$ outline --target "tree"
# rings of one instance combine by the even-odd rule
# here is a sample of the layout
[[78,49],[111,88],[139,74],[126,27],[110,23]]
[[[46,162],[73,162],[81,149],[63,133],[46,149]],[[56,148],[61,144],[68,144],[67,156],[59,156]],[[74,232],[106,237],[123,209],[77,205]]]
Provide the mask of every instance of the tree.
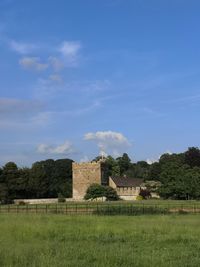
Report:
[[115,160],[112,156],[108,156],[106,159],[105,163],[107,167],[107,176],[120,176],[120,167],[117,161],[118,160]]
[[161,168],[161,164],[159,162],[155,162],[151,164],[149,170],[148,179],[151,180],[158,180],[159,182],[160,178]]
[[3,168],[3,176],[5,176],[5,179],[8,190],[8,201],[10,201],[16,198],[17,196],[16,187],[17,189],[17,180],[19,177],[19,171],[17,165],[13,162],[8,162]]
[[187,165],[183,165],[183,166],[178,168],[174,168],[173,166],[169,169],[164,170],[161,174],[161,180],[163,181],[161,186],[159,190],[160,195],[165,198],[180,199],[200,199],[200,168],[198,167],[191,168]]
[[129,169],[124,173],[125,175],[129,177],[136,178],[147,179],[149,174],[149,164],[144,161],[139,161],[141,162],[134,163],[130,163]]
[[118,163],[120,170],[120,175],[122,175],[128,170],[130,166],[131,160],[128,155],[129,154],[125,153],[121,156],[123,157],[119,157],[116,159]]
[[34,163],[30,171],[29,187],[32,197],[43,198],[50,197],[58,197],[58,194],[62,194],[65,197],[72,197],[72,159],[60,159],[55,161],[51,159],[47,160]]
[[72,197],[72,162],[74,162],[70,159],[59,159],[54,162],[54,166],[53,179],[53,184],[54,192],[57,192],[53,195],[56,196],[60,193],[61,194],[65,197]]
[[44,198],[48,197],[49,185],[49,178],[47,175],[45,168],[45,164],[42,160],[41,162],[37,162],[33,164],[30,172],[29,187],[31,191],[32,197],[39,198]]
[[185,164],[187,164],[191,167],[193,168],[194,167],[200,167],[200,152],[199,148],[195,147],[190,147],[185,153]]
[[5,203],[7,202],[8,196],[8,188],[6,182],[6,177],[7,176],[3,175],[3,171],[0,167],[0,202]]

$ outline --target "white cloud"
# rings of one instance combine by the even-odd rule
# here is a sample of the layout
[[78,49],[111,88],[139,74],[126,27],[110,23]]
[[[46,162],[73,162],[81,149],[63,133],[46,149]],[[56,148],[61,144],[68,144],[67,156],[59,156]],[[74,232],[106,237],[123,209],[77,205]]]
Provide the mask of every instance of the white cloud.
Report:
[[30,53],[36,49],[37,49],[37,46],[34,44],[26,43],[22,42],[18,42],[14,40],[11,40],[9,44],[11,49],[20,54],[26,54]]
[[80,42],[68,41],[64,41],[60,48],[60,51],[64,56],[69,57],[75,57],[79,51],[81,47],[81,46]]
[[64,155],[68,155],[74,152],[74,149],[72,145],[69,141],[64,142],[63,144],[56,146],[55,145],[41,144],[37,147],[37,152],[41,153],[42,154],[47,154]]
[[78,55],[81,48],[81,43],[77,41],[78,42],[72,41],[64,41],[61,46],[60,45],[59,51],[63,56],[66,64],[68,65],[66,66],[77,66],[78,62]]
[[23,57],[23,58],[19,60],[19,64],[26,69],[29,69],[39,71],[43,71],[45,70],[50,66],[46,63],[41,63],[41,61],[39,57]]
[[152,158],[151,160],[150,158],[146,160],[147,163],[151,165],[152,164],[156,162],[159,162],[159,158],[155,159]]
[[90,141],[94,141],[97,145],[100,150],[100,154],[103,155],[107,154],[111,154],[115,156],[119,156],[122,152],[125,152],[130,145],[130,143],[128,140],[122,133],[110,131],[99,131],[95,133],[86,133],[84,136],[84,140]]
[[163,154],[167,154],[172,155],[173,153],[169,150],[168,150],[162,154],[161,153],[158,157],[154,158],[149,158],[146,160],[148,164],[152,164],[156,162],[159,162],[160,159]]

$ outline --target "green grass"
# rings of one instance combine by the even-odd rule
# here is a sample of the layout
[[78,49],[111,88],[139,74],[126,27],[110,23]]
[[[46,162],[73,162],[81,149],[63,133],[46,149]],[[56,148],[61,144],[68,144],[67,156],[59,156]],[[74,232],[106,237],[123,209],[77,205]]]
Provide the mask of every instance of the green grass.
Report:
[[80,267],[118,267],[135,267],[151,266],[153,267],[174,266],[187,267],[200,266],[200,226],[199,228],[200,215],[169,215],[121,216],[78,216],[17,214],[0,214],[0,266],[5,267],[34,267]]

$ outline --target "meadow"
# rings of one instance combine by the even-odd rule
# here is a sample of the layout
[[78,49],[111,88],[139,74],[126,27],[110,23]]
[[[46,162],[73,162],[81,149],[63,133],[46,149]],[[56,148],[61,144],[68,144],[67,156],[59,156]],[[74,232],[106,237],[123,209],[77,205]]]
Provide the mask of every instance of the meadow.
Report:
[[157,266],[161,267],[176,266],[200,266],[200,226],[199,228],[200,215],[196,214],[190,215],[152,215],[130,216],[96,216],[92,215],[82,216],[75,215],[71,216],[48,214],[11,214],[0,214],[0,266],[7,267],[64,267],[68,266],[73,267],[86,266],[97,267],[108,267],[112,266],[137,267]]

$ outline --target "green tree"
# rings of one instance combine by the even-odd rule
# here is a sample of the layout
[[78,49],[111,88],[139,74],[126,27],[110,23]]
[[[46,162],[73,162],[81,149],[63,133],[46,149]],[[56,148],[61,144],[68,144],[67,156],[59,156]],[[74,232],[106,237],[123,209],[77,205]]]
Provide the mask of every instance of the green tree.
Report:
[[200,167],[200,152],[199,148],[195,147],[190,147],[185,153],[185,164],[187,164],[191,167]]
[[[4,201],[6,202],[10,202],[14,199],[17,198],[17,181],[19,177],[19,171],[17,165],[13,162],[9,162],[3,167],[2,174],[2,180],[4,184],[4,188],[3,190],[5,197]],[[6,191],[7,189],[7,193]]]
[[120,176],[120,167],[116,159],[115,160],[112,156],[108,156],[106,159],[105,163],[107,167],[107,176]]
[[6,177],[7,176],[3,175],[3,171],[0,167],[0,202],[5,203],[7,201],[8,197],[8,188],[6,182]]
[[120,170],[120,175],[122,175],[128,170],[130,166],[131,160],[128,155],[129,154],[125,153],[121,156],[123,157],[119,157],[116,159],[118,163]]
[[48,197],[49,186],[49,182],[45,168],[45,166],[44,162],[37,162],[33,164],[30,172],[29,187],[32,193],[32,197],[37,198],[44,198]]
[[42,198],[49,197],[58,197],[58,194],[62,194],[65,197],[72,197],[72,160],[68,159],[60,159],[55,161],[51,159],[34,163],[30,171],[29,187],[29,191],[31,192],[32,197]]

